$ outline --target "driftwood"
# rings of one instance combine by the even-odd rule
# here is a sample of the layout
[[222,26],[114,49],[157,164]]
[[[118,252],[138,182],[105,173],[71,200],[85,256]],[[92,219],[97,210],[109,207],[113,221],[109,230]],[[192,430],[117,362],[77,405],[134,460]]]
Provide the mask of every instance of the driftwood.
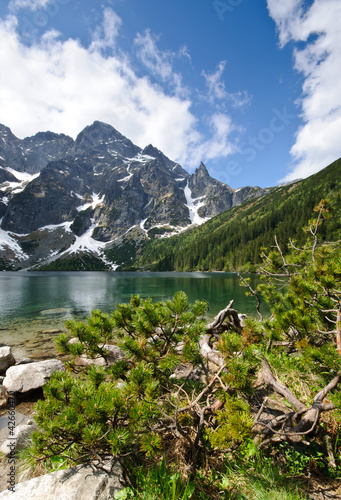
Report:
[[232,308],[234,300],[231,300],[227,307],[219,312],[214,319],[213,322],[207,325],[207,334],[218,334],[230,327],[234,328],[239,332],[241,332],[242,328],[241,320],[236,310]]
[[207,334],[201,337],[199,342],[200,352],[201,354],[204,358],[218,366],[221,366],[224,362],[222,355],[219,352],[212,349],[209,344],[211,336]]
[[219,351],[212,349],[210,342],[212,338],[219,339],[221,333],[231,328],[240,333],[241,333],[243,327],[242,318],[235,309],[232,308],[234,300],[231,300],[227,307],[219,312],[211,323],[207,325],[206,330],[207,333],[201,337],[199,344],[201,355],[207,360],[220,367],[224,362],[223,357]]
[[312,406],[309,408],[299,400],[296,397],[286,386],[276,379],[267,360],[264,357],[262,361],[263,369],[263,376],[264,382],[272,388],[276,392],[286,398],[290,404],[296,411],[289,412],[279,416],[270,421],[259,422],[262,427],[262,436],[263,440],[258,447],[263,447],[271,441],[277,441],[288,440],[294,442],[303,441],[304,437],[314,431],[318,423],[321,412],[333,410],[335,408],[333,404],[326,404],[322,402],[330,390],[336,387],[341,378],[341,373],[332,379],[330,383],[321,390],[314,398]]
[[336,332],[336,337],[337,349],[340,356],[341,354],[341,304],[339,304],[337,315]]
[[271,368],[269,364],[265,358],[262,359],[263,373],[263,379],[265,384],[269,385],[278,393],[286,398],[291,405],[295,407],[299,411],[303,411],[307,410],[306,406],[302,403],[292,394],[290,390],[274,377]]

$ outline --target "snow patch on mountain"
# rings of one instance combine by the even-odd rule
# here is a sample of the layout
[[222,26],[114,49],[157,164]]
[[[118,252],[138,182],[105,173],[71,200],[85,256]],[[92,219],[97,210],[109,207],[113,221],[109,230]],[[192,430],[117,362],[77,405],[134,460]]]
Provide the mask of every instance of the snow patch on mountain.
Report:
[[93,230],[96,228],[96,224],[92,220],[92,224],[88,230],[84,234],[80,236],[75,236],[76,240],[69,248],[59,255],[61,256],[67,254],[75,254],[79,252],[90,252],[98,254],[103,250],[107,243],[94,240],[92,237]]
[[192,224],[200,225],[209,220],[209,218],[202,218],[198,213],[199,208],[204,205],[205,205],[205,201],[206,196],[204,196],[197,198],[192,198],[191,193],[191,189],[189,188],[188,181],[185,188],[184,187],[184,192],[186,199],[186,203],[189,210],[190,218]]
[[147,220],[147,218],[143,220],[140,222],[140,227],[143,231],[147,233],[147,231],[144,227],[145,224]]
[[[79,211],[83,211],[91,207],[93,209],[104,201],[105,196],[104,194],[101,198],[100,194],[94,193],[93,191],[92,196],[92,202],[81,205],[77,207],[78,212]],[[80,196],[76,194],[78,193],[73,193],[77,195],[78,197]],[[80,197],[81,199],[84,197]]]
[[6,167],[6,170],[17,178],[19,181],[24,182],[29,182],[40,175],[40,173],[32,174],[30,174],[26,172],[20,172],[13,169],[9,167]]
[[41,231],[47,230],[50,232],[52,232],[59,228],[64,228],[65,231],[68,232],[72,233],[72,231],[70,228],[72,222],[63,222],[65,223],[57,224],[53,224],[44,226],[38,229]]
[[17,241],[13,236],[16,234],[5,231],[0,228],[0,248],[4,249],[9,248],[14,253],[16,257],[22,259],[27,258],[27,256],[23,251]]
[[9,167],[4,168],[15,177],[18,179],[18,182],[12,181],[13,182],[7,181],[3,182],[0,186],[1,189],[6,189],[6,191],[10,190],[12,194],[22,192],[27,184],[40,175],[40,173],[32,174],[25,172],[20,172],[13,169]]

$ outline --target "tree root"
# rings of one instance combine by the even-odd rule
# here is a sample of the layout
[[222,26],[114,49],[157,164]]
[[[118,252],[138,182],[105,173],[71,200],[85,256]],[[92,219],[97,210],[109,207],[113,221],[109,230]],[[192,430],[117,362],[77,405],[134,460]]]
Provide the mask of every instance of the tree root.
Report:
[[206,330],[207,333],[201,337],[199,344],[201,355],[207,360],[220,367],[224,362],[223,356],[217,351],[211,348],[210,343],[213,337],[216,339],[220,339],[220,335],[225,331],[232,328],[239,333],[241,333],[243,328],[242,320],[243,316],[238,314],[236,310],[232,308],[234,300],[231,300],[227,307],[219,312],[211,323],[207,325]]
[[[259,448],[263,448],[272,441],[289,441],[293,443],[304,442],[304,437],[313,433],[318,423],[321,412],[333,410],[335,408],[333,404],[324,404],[323,400],[329,392],[336,387],[341,378],[341,372],[329,382],[314,398],[312,406],[309,408],[299,400],[296,397],[286,386],[276,379],[267,360],[264,357],[262,361],[263,369],[263,376],[264,382],[276,392],[285,398],[296,411],[288,412],[278,416],[270,421],[259,421],[257,422],[262,428],[256,439]],[[265,408],[262,404],[262,412]],[[259,444],[260,436],[261,432],[261,441]]]
[[[241,333],[243,327],[242,326],[241,320],[236,310],[232,308],[234,300],[231,300],[227,307],[219,312],[214,319],[213,322],[207,325],[207,333],[212,335],[213,334],[219,334],[226,330],[227,328],[232,327]],[[228,317],[229,321],[225,322]]]

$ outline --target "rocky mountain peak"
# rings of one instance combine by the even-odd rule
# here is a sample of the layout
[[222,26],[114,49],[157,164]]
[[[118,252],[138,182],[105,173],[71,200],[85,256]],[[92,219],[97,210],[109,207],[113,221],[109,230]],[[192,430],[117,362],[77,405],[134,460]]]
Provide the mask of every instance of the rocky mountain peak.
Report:
[[22,140],[16,137],[8,127],[0,124],[0,156],[4,161],[7,166],[19,172],[26,172],[30,174],[34,174],[39,172],[46,166],[48,162],[65,157],[73,146],[74,142],[72,138],[64,134],[58,134],[51,132],[39,132],[33,136],[25,138]]
[[162,152],[151,144],[149,144],[143,149],[141,153],[144,155],[148,155],[156,158],[157,157],[161,154],[163,154]]
[[128,157],[132,157],[141,151],[139,147],[135,146],[132,142],[115,129],[113,126],[96,120],[93,124],[86,127],[80,132],[76,138],[74,152],[77,154],[87,154],[95,151],[99,151],[119,154]]
[[10,128],[0,124],[0,156],[4,161],[6,165],[18,171],[24,171],[24,164],[25,162],[24,153],[20,143],[22,142],[11,132]]
[[207,191],[207,189],[222,184],[218,181],[212,178],[209,173],[204,163],[202,161],[199,167],[195,171],[191,177],[189,181],[189,187],[192,191],[194,197],[203,196]]
[[176,175],[181,176],[187,177],[188,173],[177,163],[171,160],[163,153],[158,149],[151,144],[150,144],[144,148],[141,153],[144,155],[147,155],[152,157],[160,161],[164,166],[170,170],[173,170]]
[[66,135],[49,132],[41,132],[22,140],[15,137],[8,127],[0,126],[0,212],[2,233],[5,238],[0,244],[0,261],[5,269],[13,269],[68,259],[74,259],[77,253],[88,253],[105,268],[109,265],[133,257],[121,248],[123,239],[128,239],[130,251],[154,237],[165,237],[179,232],[195,224],[201,224],[211,217],[244,201],[245,196],[261,196],[258,192],[242,189],[236,193],[227,185],[211,177],[203,162],[191,175],[176,162],[172,161],[161,151],[150,144],[142,150],[110,125],[96,120],[80,132],[75,141]]
[[201,161],[199,168],[195,170],[194,176],[195,174],[197,178],[211,178],[211,177],[204,163],[202,162]]
[[0,137],[2,138],[8,136],[15,137],[10,128],[2,124],[0,124]]

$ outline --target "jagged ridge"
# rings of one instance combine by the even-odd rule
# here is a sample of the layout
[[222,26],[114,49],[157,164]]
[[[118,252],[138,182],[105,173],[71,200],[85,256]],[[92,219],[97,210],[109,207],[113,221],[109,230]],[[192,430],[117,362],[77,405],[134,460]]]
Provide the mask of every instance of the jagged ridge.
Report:
[[[247,187],[235,190],[223,183],[212,178],[203,164],[191,175],[151,144],[142,150],[110,125],[97,121],[82,130],[75,140],[65,135],[44,131],[23,140],[16,138],[8,127],[0,125],[0,260],[2,267],[16,269],[47,265],[54,266],[56,261],[66,259],[70,263],[74,256],[93,255],[98,269],[98,258],[103,264],[103,268],[113,268],[132,259],[144,243],[151,238],[168,236],[205,222],[213,216],[241,203],[247,198],[264,195],[268,191]],[[126,244],[135,251],[127,252],[126,258],[121,250]],[[56,267],[64,268],[60,261]]]

